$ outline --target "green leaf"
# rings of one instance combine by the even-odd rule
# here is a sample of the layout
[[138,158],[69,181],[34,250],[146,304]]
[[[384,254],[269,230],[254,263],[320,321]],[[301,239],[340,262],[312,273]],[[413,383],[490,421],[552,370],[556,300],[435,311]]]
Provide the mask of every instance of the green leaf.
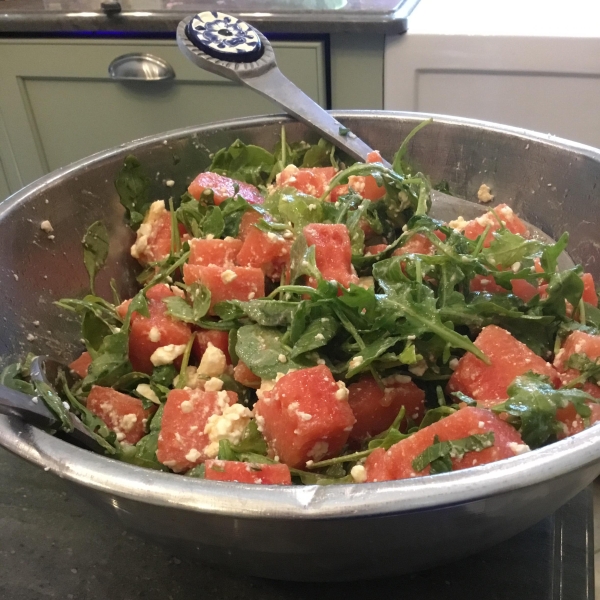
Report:
[[212,163],[207,170],[227,176],[233,179],[256,185],[265,185],[275,163],[275,159],[273,155],[263,148],[253,145],[247,145],[237,139],[229,148],[220,150],[214,155]]
[[104,266],[108,256],[109,246],[109,239],[108,232],[102,221],[95,221],[87,230],[83,238],[82,242],[84,250],[84,263],[90,279],[90,288],[93,295],[94,293],[94,284],[97,273]]
[[323,347],[335,336],[339,329],[339,323],[331,317],[323,317],[315,320],[306,328],[304,332],[294,344],[291,354],[291,358],[295,358],[307,352]]
[[125,158],[124,164],[115,181],[115,185],[121,204],[126,208],[126,217],[130,225],[134,230],[138,229],[151,203],[149,197],[150,179],[146,174],[140,163],[134,156],[131,155]]
[[404,158],[408,149],[408,144],[417,133],[422,129],[433,122],[433,117],[422,122],[412,129],[404,139],[400,147],[396,153],[393,160],[392,169],[398,173],[401,174],[408,172],[408,168],[404,163]]
[[517,378],[508,389],[509,399],[493,407],[492,411],[496,413],[505,413],[511,417],[511,422],[519,431],[524,442],[532,448],[536,448],[542,445],[562,427],[556,418],[557,409],[566,407],[569,403],[573,404],[577,411],[589,414],[589,407],[585,406],[586,402],[595,401],[590,395],[578,389],[561,388],[556,391],[547,378],[536,374],[529,373]]
[[315,246],[308,247],[305,236],[300,234],[296,238],[292,245],[290,252],[290,283],[292,284],[304,275],[312,277],[318,281],[322,279],[321,274],[316,265]]
[[73,431],[73,426],[70,415],[69,410],[64,406],[63,401],[59,394],[49,385],[41,381],[34,381],[35,388],[38,394],[44,401],[47,406],[60,421],[62,429],[68,432]]
[[345,378],[350,379],[359,373],[369,369],[370,365],[378,358],[383,355],[386,351],[400,341],[402,337],[383,337],[370,344],[363,349],[349,361],[348,370]]
[[535,239],[526,239],[520,235],[514,234],[507,229],[494,232],[492,241],[489,247],[482,249],[481,254],[486,260],[493,259],[496,266],[510,267],[516,263],[520,263],[527,258],[532,258],[541,252],[546,246],[543,242]]
[[292,322],[293,315],[299,303],[295,302],[279,301],[267,299],[258,299],[250,301],[241,301],[237,300],[225,301],[218,303],[214,308],[215,314],[224,319],[229,320],[238,319],[245,316],[260,325],[274,327],[287,325]]
[[106,321],[93,312],[89,311],[84,314],[82,319],[81,328],[82,337],[88,351],[94,355],[100,348],[105,337],[112,333],[112,329]]
[[462,459],[466,453],[475,451],[476,452],[486,449],[494,445],[494,432],[473,435],[460,439],[440,442],[436,435],[434,438],[434,443],[427,448],[412,461],[412,467],[414,471],[419,472],[423,471],[429,465],[431,473],[437,473],[451,471],[452,467],[451,458]]
[[262,379],[274,380],[278,373],[286,373],[292,369],[299,369],[315,365],[305,358],[292,358],[291,349],[283,344],[282,339],[284,332],[279,329],[265,327],[258,325],[245,325],[238,329],[236,348],[236,353],[240,360],[244,362],[253,373]]
[[22,369],[22,362],[16,362],[5,367],[0,374],[0,385],[3,385],[9,388],[32,396],[36,393],[34,385],[28,381],[27,381]]
[[558,259],[561,254],[567,247],[569,239],[569,234],[565,231],[555,244],[546,246],[543,251],[541,257],[541,265],[544,270],[549,273],[554,273],[556,269]]
[[163,299],[163,303],[167,306],[166,314],[177,320],[194,324],[199,324],[200,320],[207,314],[210,307],[211,293],[207,287],[200,283],[193,283],[189,286],[188,295],[191,301],[191,305],[184,299],[178,296],[172,296]]

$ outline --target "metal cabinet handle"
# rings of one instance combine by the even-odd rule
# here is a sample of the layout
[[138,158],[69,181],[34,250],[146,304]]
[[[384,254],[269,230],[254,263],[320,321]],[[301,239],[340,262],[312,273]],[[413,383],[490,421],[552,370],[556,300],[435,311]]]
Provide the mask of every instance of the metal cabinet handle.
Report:
[[150,54],[142,53],[132,53],[119,56],[112,61],[108,68],[108,72],[111,78],[118,81],[161,81],[175,79],[175,73],[172,67],[163,59]]

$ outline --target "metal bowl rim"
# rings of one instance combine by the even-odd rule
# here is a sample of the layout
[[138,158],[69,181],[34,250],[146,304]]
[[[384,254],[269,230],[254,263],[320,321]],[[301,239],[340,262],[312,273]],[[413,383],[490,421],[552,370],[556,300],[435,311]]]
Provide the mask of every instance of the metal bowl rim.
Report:
[[[27,460],[59,476],[89,488],[111,495],[116,503],[120,497],[155,505],[241,518],[303,518],[314,519],[362,517],[441,508],[533,486],[588,466],[600,459],[600,427],[594,427],[544,448],[496,463],[434,476],[377,483],[333,486],[261,486],[207,481],[149,470],[106,458],[78,448],[14,418],[0,417],[0,445]],[[49,174],[30,184],[0,204],[0,219],[7,217],[13,208],[37,192],[115,154],[134,152],[137,148],[159,142],[171,141],[194,134],[207,134],[227,128],[270,125],[293,120],[284,115],[267,115],[226,121],[203,126],[188,127],[139,139],[93,155]],[[365,111],[332,111],[338,119],[355,118],[400,119],[417,122],[430,117],[444,124],[465,126],[522,138],[524,142],[543,143],[600,161],[600,152],[589,146],[519,128],[500,125],[471,119],[407,112]]]

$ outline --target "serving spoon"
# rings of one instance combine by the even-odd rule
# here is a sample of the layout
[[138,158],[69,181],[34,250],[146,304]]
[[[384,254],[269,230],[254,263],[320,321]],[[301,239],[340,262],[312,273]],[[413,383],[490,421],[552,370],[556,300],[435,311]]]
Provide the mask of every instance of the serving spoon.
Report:
[[[177,43],[183,54],[198,67],[249,87],[263,96],[275,102],[289,114],[316,131],[324,138],[347,153],[352,158],[361,162],[367,162],[367,156],[374,150],[309,97],[279,70],[271,44],[262,33],[247,23],[232,16],[218,11],[205,11],[181,20],[177,28]],[[437,191],[432,189],[430,215],[438,220],[449,221],[461,216],[468,220],[479,217],[489,211],[487,207]],[[553,239],[537,227],[526,223],[532,237],[547,243],[555,243]],[[559,259],[559,268],[564,269],[572,268],[575,264],[564,252]],[[380,163],[391,169],[390,163],[384,159]]]
[[35,396],[8,387],[0,384],[0,414],[13,417],[17,417],[27,423],[48,430],[55,431],[59,437],[74,444],[91,450],[95,452],[103,453],[103,449],[79,418],[71,412],[68,412],[72,431],[66,432],[62,426],[62,422],[48,407],[39,390],[45,388],[48,392],[56,395],[56,400],[62,402],[56,391],[56,386],[59,372],[62,371],[68,379],[70,372],[69,367],[57,361],[45,356],[37,356],[32,361],[30,369],[30,378],[38,392]]

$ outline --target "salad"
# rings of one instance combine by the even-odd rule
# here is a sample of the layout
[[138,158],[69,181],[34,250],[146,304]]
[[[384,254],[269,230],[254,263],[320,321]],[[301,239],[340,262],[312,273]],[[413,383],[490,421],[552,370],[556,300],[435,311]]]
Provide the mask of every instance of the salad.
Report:
[[[429,217],[431,183],[424,174],[413,171],[406,159],[407,143],[427,121],[406,137],[388,169],[374,151],[366,163],[353,163],[327,142],[288,144],[284,128],[273,152],[238,141],[214,154],[210,168],[194,177],[182,198],[151,199],[147,174],[135,156],[128,157],[114,182],[135,237],[130,254],[141,264],[139,293],[122,300],[113,281],[113,299],[100,298],[95,292],[95,279],[108,257],[109,235],[102,221],[91,224],[83,240],[83,259],[91,280],[89,295],[61,300],[56,305],[79,316],[85,351],[70,364],[71,374],[60,374],[56,387],[61,399],[46,389],[36,389],[68,429],[68,409],[76,413],[110,457],[141,466],[200,478],[258,484],[318,484],[375,482],[436,474],[507,459],[574,434],[600,420],[600,313],[593,278],[579,266],[559,272],[557,263],[569,240],[566,232],[553,244],[530,237],[526,224],[505,204],[490,205],[489,213],[468,222],[460,216],[447,224]],[[34,394],[28,359],[5,368],[0,383]],[[494,200],[487,187],[479,201]]]

